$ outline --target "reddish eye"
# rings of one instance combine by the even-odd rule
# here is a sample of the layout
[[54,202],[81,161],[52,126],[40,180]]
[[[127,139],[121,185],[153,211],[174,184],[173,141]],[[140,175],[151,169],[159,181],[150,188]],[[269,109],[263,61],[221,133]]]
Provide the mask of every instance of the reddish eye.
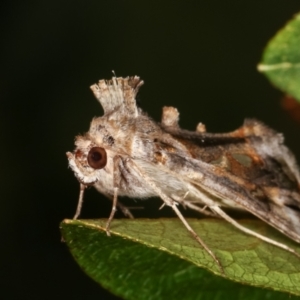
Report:
[[100,147],[94,147],[92,148],[91,148],[88,154],[87,161],[88,159],[88,163],[92,168],[97,169],[99,169],[104,168],[107,162],[107,157],[105,149],[104,149]]

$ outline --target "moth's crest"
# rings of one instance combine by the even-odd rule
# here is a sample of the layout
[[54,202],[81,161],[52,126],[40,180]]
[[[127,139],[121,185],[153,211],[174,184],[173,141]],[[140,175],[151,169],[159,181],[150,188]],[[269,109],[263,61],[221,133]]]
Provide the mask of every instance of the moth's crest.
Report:
[[168,127],[179,128],[178,122],[179,120],[179,113],[177,109],[173,107],[168,107],[164,106],[163,109],[161,124],[164,127]]
[[139,112],[137,107],[135,98],[137,93],[139,89],[144,83],[137,75],[133,77],[119,78],[114,77],[110,80],[100,80],[97,85],[96,83],[90,87],[93,92],[95,96],[102,106],[104,111],[104,115],[112,115],[112,118],[117,118],[119,114],[126,115],[134,118],[138,116]]

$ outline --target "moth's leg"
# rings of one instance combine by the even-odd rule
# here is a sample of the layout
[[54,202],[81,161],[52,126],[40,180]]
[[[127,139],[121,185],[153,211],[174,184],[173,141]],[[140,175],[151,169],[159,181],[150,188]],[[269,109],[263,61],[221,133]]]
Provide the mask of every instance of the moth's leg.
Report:
[[[130,218],[130,219],[134,219],[134,217],[130,210],[130,208],[129,208],[123,204],[118,200],[117,202],[117,206],[122,212],[124,216]],[[111,201],[113,201],[114,197],[110,195],[104,195]]]
[[218,218],[220,218],[220,216],[216,213],[213,211],[212,212],[207,210],[208,207],[209,209],[211,208],[206,205],[202,208],[201,208],[198,206],[188,201],[184,201],[185,202],[183,204],[187,207],[193,210],[200,212],[202,214],[213,217]]
[[300,254],[298,253],[293,249],[289,247],[284,244],[278,242],[262,235],[243,226],[237,222],[228,215],[218,206],[214,206],[210,208],[213,210],[223,218],[230,223],[242,231],[248,234],[256,237],[266,242],[276,246],[294,254],[295,255],[300,258]]
[[105,227],[107,235],[110,236],[110,228],[111,220],[112,222],[114,216],[117,209],[116,208],[118,200],[117,199],[118,191],[118,187],[114,187],[114,190],[113,203],[111,212],[106,224],[106,229]]
[[78,218],[81,212],[83,201],[84,191],[86,187],[84,184],[80,183],[80,189],[79,198],[77,206],[76,212],[73,218],[75,221]]
[[131,219],[134,219],[134,217],[132,213],[131,213],[129,208],[124,205],[119,201],[117,201],[117,205],[120,210],[122,211],[123,215]]
[[120,158],[119,156],[115,156],[113,159],[114,168],[113,173],[113,181],[114,191],[112,208],[111,212],[106,224],[106,232],[109,237],[110,235],[110,225],[113,218],[117,209],[116,209],[118,201],[117,196],[118,198],[118,193],[120,181],[120,173],[119,168]]
[[174,200],[167,196],[151,179],[130,160],[126,162],[130,165],[132,169],[134,169],[145,181],[167,205],[171,207],[188,230],[196,240],[206,251],[213,259],[217,264],[222,274],[224,275],[224,270],[219,260],[204,242],[192,228],[188,223],[176,206],[177,204]]
[[[183,197],[179,197],[176,195],[171,194],[172,199],[179,203],[185,208],[187,207],[197,211],[204,215],[215,217],[219,217],[214,211],[210,212],[212,211],[205,210],[210,207],[206,204],[201,208],[198,206],[194,204],[193,204],[191,200],[185,200],[187,195],[191,192],[187,191]],[[160,208],[161,209],[163,206],[160,207]]]
[[214,211],[227,221],[242,231],[246,233],[256,237],[266,242],[274,245],[287,251],[292,253],[298,257],[300,257],[300,254],[296,252],[296,251],[289,247],[284,244],[278,242],[268,238],[253,231],[241,225],[224,212],[221,208],[217,205],[208,204],[210,201],[211,203],[211,199],[209,199],[207,195],[198,190],[199,197],[203,200],[204,203],[207,203],[210,208],[213,212]]
[[180,219],[187,229],[197,241],[205,250],[214,260],[218,265],[221,271],[221,273],[225,275],[224,270],[220,262],[216,256],[215,255],[203,241],[198,235],[191,227],[178,209],[175,202],[173,202],[173,203],[171,206],[172,208]]

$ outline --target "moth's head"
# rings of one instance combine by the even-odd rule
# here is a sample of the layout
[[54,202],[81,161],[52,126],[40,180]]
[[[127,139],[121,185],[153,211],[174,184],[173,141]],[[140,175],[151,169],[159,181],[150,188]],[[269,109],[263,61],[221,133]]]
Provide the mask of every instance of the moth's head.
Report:
[[105,181],[112,178],[113,170],[113,159],[114,153],[109,149],[107,149],[102,145],[89,138],[89,134],[82,136],[77,136],[75,142],[76,149],[72,153],[67,151],[67,157],[69,161],[69,165],[72,170],[79,181],[81,183],[85,185],[93,185],[100,181]]
[[111,80],[100,80],[99,83],[91,86],[92,91],[102,106],[105,114],[102,117],[94,118],[91,123],[89,132],[84,135],[76,137],[75,144],[75,149],[73,153],[67,152],[70,167],[79,181],[85,185],[92,185],[97,184],[97,188],[107,192],[113,187],[113,158],[121,153],[130,153],[130,141],[128,138],[130,120],[139,117],[140,111],[136,105],[135,97],[139,88],[144,83],[139,77],[135,76],[136,77],[118,78],[113,77]]

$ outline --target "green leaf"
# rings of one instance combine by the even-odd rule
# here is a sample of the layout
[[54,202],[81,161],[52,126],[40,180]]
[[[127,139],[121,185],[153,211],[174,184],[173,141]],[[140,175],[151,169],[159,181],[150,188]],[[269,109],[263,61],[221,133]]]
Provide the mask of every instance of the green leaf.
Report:
[[263,54],[262,61],[258,66],[258,70],[264,73],[274,85],[286,93],[292,96],[300,102],[300,28],[300,14],[297,14],[293,20],[286,24],[286,26],[277,33],[268,44]]
[[[220,276],[220,272],[216,264],[194,239],[177,219],[162,219],[154,220],[142,219],[128,220],[113,220],[111,231],[112,237],[107,236],[105,230],[105,220],[65,220],[61,225],[63,237],[80,267],[93,279],[113,293],[127,299],[206,299],[264,299],[268,298],[285,299],[297,299],[288,294],[300,295],[300,259],[294,255],[243,233],[224,221],[216,219],[188,220],[191,225],[220,260],[224,268],[227,280]],[[284,243],[299,251],[300,247],[261,221],[253,220],[244,220],[239,222],[260,233]],[[245,286],[245,284],[286,292],[290,294]]]

